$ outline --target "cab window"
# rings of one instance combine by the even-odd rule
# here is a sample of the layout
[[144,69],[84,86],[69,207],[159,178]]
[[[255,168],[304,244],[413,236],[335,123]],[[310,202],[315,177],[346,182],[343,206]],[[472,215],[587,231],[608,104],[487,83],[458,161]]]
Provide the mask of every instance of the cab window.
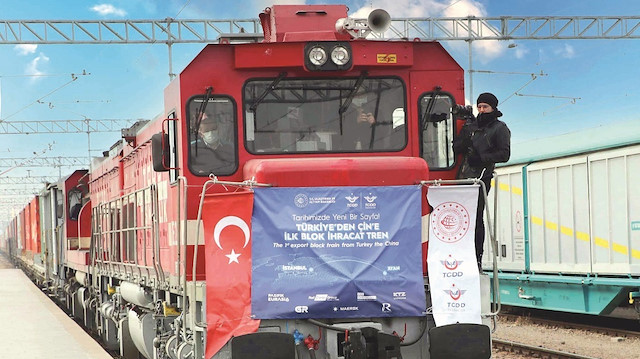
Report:
[[189,168],[192,173],[199,176],[207,176],[211,175],[222,176],[233,174],[237,169],[237,153],[235,117],[235,104],[229,97],[200,95],[191,98],[187,104],[188,132],[189,150]]
[[248,151],[255,154],[360,152],[384,152],[399,151],[405,147],[407,142],[405,108],[405,91],[404,84],[399,78],[368,78],[364,75],[359,78],[318,78],[314,79],[288,78],[283,76],[278,78],[249,80],[244,86],[243,107],[245,118],[245,140]]
[[454,124],[452,110],[455,103],[453,97],[445,93],[440,92],[438,93],[427,93],[422,96],[419,101],[420,127],[420,142],[421,156],[427,163],[431,170],[438,169],[448,169],[453,166],[455,158],[453,151],[452,143],[454,132]]

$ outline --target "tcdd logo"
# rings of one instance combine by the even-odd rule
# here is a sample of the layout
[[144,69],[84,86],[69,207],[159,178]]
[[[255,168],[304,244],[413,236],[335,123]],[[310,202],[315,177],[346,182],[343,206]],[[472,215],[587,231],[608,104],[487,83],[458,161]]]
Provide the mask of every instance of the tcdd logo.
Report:
[[453,270],[457,269],[458,266],[463,263],[463,261],[459,261],[451,256],[450,254],[444,261],[441,261],[445,268],[449,270]]
[[446,293],[455,301],[459,300],[461,297],[466,291],[467,290],[463,290],[456,287],[455,284],[452,284],[451,288],[447,290],[444,290],[445,292]]

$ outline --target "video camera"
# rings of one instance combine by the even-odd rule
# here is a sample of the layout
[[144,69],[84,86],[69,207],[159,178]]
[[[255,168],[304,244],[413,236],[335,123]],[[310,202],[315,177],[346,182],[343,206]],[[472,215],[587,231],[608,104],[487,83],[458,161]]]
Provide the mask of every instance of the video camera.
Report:
[[457,117],[459,117],[465,119],[472,119],[476,117],[473,114],[473,107],[469,105],[467,106],[460,105],[456,104],[453,108],[452,110],[452,114]]

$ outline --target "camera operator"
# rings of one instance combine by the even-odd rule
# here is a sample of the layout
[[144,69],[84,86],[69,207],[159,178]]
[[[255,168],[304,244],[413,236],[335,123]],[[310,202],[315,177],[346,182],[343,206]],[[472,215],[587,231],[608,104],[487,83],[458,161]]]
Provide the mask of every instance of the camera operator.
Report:
[[[506,124],[497,118],[503,115],[497,108],[498,100],[492,93],[481,93],[477,100],[478,115],[476,119],[471,115],[467,116],[467,120],[460,132],[453,142],[454,153],[462,155],[462,161],[456,178],[481,178],[485,185],[488,194],[490,189],[495,163],[507,162],[510,157],[510,131]],[[480,192],[478,202],[475,232],[476,255],[479,269],[481,270],[481,263],[485,233],[485,229],[483,221],[484,201],[484,194]]]

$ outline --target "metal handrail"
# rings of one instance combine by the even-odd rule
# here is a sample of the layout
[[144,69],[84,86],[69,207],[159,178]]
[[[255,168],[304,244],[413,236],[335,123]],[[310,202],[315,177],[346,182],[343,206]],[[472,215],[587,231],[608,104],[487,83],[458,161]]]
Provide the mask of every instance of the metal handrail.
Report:
[[151,195],[152,213],[151,217],[152,223],[152,236],[154,240],[153,246],[154,260],[154,266],[156,269],[156,277],[159,281],[164,282],[165,278],[164,272],[161,265],[160,251],[159,232],[159,221],[158,217],[159,209],[156,184],[152,184],[150,187]]
[[[114,266],[122,264],[126,274],[127,268],[131,268],[131,274],[133,277],[135,268],[141,278],[144,269],[150,277],[152,268],[155,273],[156,282],[165,282],[165,277],[161,267],[160,254],[158,212],[157,191],[155,183],[147,187],[123,195],[109,201],[98,204],[94,209],[95,214],[93,239],[95,243],[94,261],[99,265],[101,271],[105,269],[116,273]],[[151,230],[153,259],[152,264],[148,262],[146,253],[147,245],[147,234],[143,233],[143,264],[138,257],[139,252],[137,237],[139,231]],[[129,258],[129,243],[124,243],[123,239],[127,233],[134,233],[134,259]],[[151,207],[151,218],[147,218],[147,205],[138,206],[138,196],[142,195],[144,200],[145,194],[149,195]],[[124,218],[123,208],[127,205],[132,205],[133,223]],[[114,251],[117,241],[121,251],[127,249],[127,258],[122,258],[118,261],[119,256]],[[120,224],[116,226],[114,214],[118,216]],[[107,244],[106,249],[103,245],[104,240]],[[142,212],[138,217],[138,208]],[[105,253],[107,260],[104,259]]]
[[[419,182],[422,185],[430,185],[439,186],[443,184],[455,185],[472,184],[480,185],[484,198],[485,211],[487,215],[488,223],[491,223],[491,219],[489,213],[488,202],[488,198],[485,183],[480,179],[484,173],[484,169],[479,178],[460,179],[450,180],[427,180]],[[493,249],[493,267],[494,275],[492,279],[493,281],[493,297],[496,304],[496,310],[491,312],[486,316],[497,316],[501,308],[499,292],[499,283],[497,277],[497,256],[495,248],[497,248],[497,241],[492,230],[491,226],[487,226],[489,229],[489,236]]]

